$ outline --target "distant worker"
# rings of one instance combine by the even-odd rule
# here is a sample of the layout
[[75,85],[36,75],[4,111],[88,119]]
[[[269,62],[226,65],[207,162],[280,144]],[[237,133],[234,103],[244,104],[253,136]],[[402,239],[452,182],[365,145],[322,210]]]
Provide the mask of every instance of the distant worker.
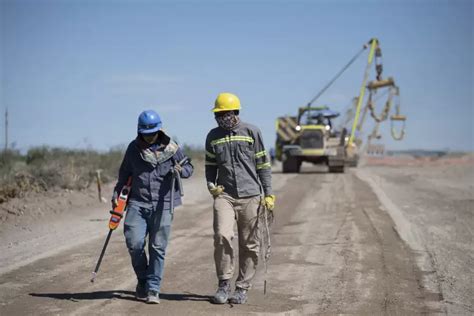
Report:
[[[172,220],[172,206],[181,206],[181,189],[178,185],[181,181],[174,181],[176,187],[172,188],[172,172],[183,178],[189,178],[193,172],[193,167],[180,148],[162,129],[162,122],[158,114],[152,110],[148,110],[141,113],[138,119],[138,136],[129,144],[120,167],[118,180],[113,193],[112,203],[113,209],[117,203],[117,198],[121,188],[127,183],[128,177],[132,178],[131,187],[124,224],[124,233],[128,250],[131,257],[132,265],[138,281],[136,287],[136,298],[151,304],[158,304],[164,266],[165,253],[168,242]],[[146,238],[148,234],[148,244],[149,260],[145,252]],[[175,203],[170,203],[173,195]]]
[[[260,130],[255,126],[242,122],[239,117],[241,106],[238,97],[230,93],[220,93],[217,98],[213,110],[218,126],[208,133],[205,145],[206,149],[205,172],[208,190],[214,198],[214,254],[215,264],[218,281],[218,288],[213,298],[213,302],[217,304],[223,304],[228,301],[233,304],[244,304],[247,300],[247,292],[251,286],[251,282],[255,275],[257,267],[259,254],[258,217],[261,204],[265,205],[270,212],[274,209],[275,197],[272,193],[271,178],[271,165],[268,160]],[[230,282],[234,273],[234,259],[236,255],[232,245],[235,220],[237,225],[239,248],[239,265],[235,291],[230,298],[231,286]],[[265,197],[261,197],[261,188]]]
[[319,113],[316,117],[317,120],[316,125],[326,125],[325,123],[325,119],[323,114],[321,113]]

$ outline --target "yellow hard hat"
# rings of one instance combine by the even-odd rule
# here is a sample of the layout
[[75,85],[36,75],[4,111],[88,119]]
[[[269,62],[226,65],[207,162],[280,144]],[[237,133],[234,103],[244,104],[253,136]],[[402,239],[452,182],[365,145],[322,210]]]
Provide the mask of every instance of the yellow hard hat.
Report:
[[218,112],[236,110],[240,110],[241,108],[240,102],[239,98],[235,95],[230,93],[220,93],[216,99],[214,109],[211,111],[216,112]]

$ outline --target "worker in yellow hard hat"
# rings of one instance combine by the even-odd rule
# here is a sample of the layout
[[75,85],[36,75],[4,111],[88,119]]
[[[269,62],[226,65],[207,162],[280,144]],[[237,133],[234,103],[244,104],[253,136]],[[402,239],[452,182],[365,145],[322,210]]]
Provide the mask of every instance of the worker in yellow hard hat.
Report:
[[[213,110],[218,126],[210,131],[207,136],[205,145],[206,149],[205,172],[208,189],[214,199],[214,257],[218,281],[218,288],[213,298],[213,302],[217,304],[225,304],[228,300],[233,304],[244,304],[247,300],[247,292],[251,286],[251,282],[255,275],[259,256],[258,216],[265,206],[270,212],[274,210],[275,197],[272,193],[271,178],[271,164],[264,146],[262,134],[258,128],[252,125],[241,121],[238,114],[241,109],[240,99],[235,95],[230,93],[220,93],[217,98]],[[235,292],[231,295],[231,286],[230,281],[234,273],[234,259],[235,255],[232,243],[234,235],[233,227],[236,221],[239,241],[239,266]]]

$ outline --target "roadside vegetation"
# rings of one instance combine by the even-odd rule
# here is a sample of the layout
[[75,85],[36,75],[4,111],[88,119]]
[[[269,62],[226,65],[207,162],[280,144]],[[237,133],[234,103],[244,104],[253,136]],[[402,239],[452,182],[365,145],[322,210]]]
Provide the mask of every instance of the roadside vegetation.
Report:
[[[115,181],[125,149],[124,147],[116,147],[104,152],[88,149],[72,149],[42,146],[29,149],[25,155],[16,150],[8,150],[0,153],[0,204],[12,198],[21,197],[30,192],[42,192],[55,189],[82,190],[96,183],[96,171],[101,169],[101,178],[103,183]],[[203,152],[200,148],[184,145],[183,148],[187,155],[195,161],[203,160]]]

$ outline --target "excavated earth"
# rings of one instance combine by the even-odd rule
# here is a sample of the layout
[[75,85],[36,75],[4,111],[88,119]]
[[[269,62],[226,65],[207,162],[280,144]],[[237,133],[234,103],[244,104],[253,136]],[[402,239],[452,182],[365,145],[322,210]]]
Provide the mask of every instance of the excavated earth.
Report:
[[185,204],[176,210],[171,241],[168,250],[160,305],[147,305],[134,299],[135,280],[121,229],[114,232],[96,282],[91,284],[90,278],[107,232],[108,204],[98,202],[94,191],[58,193],[12,201],[0,206],[0,315],[152,315],[219,315],[382,314],[474,314],[472,277],[474,273],[473,248],[474,163],[468,161],[463,163],[443,164],[381,164],[350,169],[345,174],[328,174],[324,168],[304,164],[301,174],[282,174],[278,165],[274,167],[273,184],[277,197],[276,218],[272,226],[272,253],[266,274],[262,262],[246,305],[214,305],[209,302],[217,284],[213,262],[212,201],[205,187],[201,169],[192,178],[185,181]]

